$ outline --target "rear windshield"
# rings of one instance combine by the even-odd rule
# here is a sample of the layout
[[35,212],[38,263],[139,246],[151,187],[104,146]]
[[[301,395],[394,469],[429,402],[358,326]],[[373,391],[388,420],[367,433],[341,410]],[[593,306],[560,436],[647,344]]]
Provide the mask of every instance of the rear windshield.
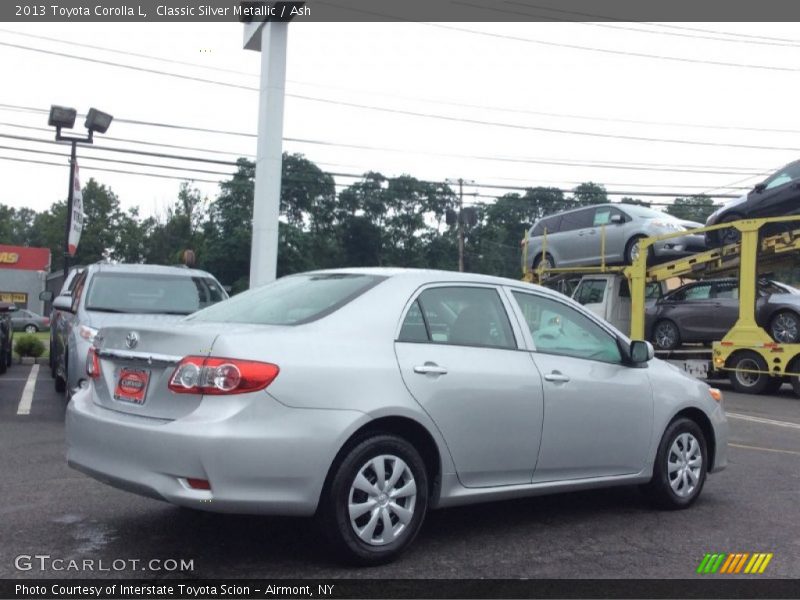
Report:
[[101,272],[94,276],[89,287],[85,307],[88,310],[119,313],[147,313],[187,315],[225,299],[227,295],[216,281],[210,278],[163,274],[109,272],[105,273]]
[[272,325],[297,325],[321,318],[337,310],[379,283],[386,277],[361,274],[324,273],[316,274],[295,275],[279,279],[271,284],[242,293],[224,302],[192,315],[189,320],[217,322],[250,323]]

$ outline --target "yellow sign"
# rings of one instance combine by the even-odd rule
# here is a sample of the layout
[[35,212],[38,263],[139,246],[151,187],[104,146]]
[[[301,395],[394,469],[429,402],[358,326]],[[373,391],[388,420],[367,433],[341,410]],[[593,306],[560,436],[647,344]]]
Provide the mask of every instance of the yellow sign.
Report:
[[19,254],[12,252],[0,252],[0,263],[10,264],[14,264],[18,262],[19,258]]
[[0,292],[0,302],[12,303],[19,304],[27,304],[27,293],[11,292]]

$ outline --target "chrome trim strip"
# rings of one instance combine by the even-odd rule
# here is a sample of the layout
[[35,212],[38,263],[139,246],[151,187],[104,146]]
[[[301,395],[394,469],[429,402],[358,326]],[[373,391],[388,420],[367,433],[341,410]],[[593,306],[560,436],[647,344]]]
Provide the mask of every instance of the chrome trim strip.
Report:
[[100,349],[96,351],[99,358],[109,358],[145,362],[149,364],[157,363],[168,364],[177,364],[181,361],[183,357],[179,356],[128,351],[122,350]]

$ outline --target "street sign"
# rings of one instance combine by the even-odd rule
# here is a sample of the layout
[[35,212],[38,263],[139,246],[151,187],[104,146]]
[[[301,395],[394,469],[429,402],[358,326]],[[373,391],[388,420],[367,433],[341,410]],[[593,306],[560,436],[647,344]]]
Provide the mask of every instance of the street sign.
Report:
[[79,179],[79,171],[77,161],[74,161],[74,180],[73,199],[68,242],[68,251],[70,256],[75,256],[83,227],[83,209],[82,194]]

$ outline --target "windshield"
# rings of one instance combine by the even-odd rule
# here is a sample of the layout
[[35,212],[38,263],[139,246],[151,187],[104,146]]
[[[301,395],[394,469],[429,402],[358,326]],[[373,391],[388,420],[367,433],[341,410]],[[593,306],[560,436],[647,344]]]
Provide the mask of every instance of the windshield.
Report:
[[643,218],[659,218],[674,219],[674,217],[664,212],[645,207],[632,205],[624,205],[624,211],[633,216]]
[[336,273],[321,273],[289,276],[278,280],[273,283],[242,293],[224,302],[193,315],[189,320],[220,322],[248,323],[274,325],[297,325],[321,318],[337,310],[380,282],[384,277],[371,275]]
[[227,296],[216,281],[211,278],[166,274],[108,272],[100,272],[93,277],[88,291],[85,309],[95,311],[121,313],[149,313],[186,315],[225,299]]

